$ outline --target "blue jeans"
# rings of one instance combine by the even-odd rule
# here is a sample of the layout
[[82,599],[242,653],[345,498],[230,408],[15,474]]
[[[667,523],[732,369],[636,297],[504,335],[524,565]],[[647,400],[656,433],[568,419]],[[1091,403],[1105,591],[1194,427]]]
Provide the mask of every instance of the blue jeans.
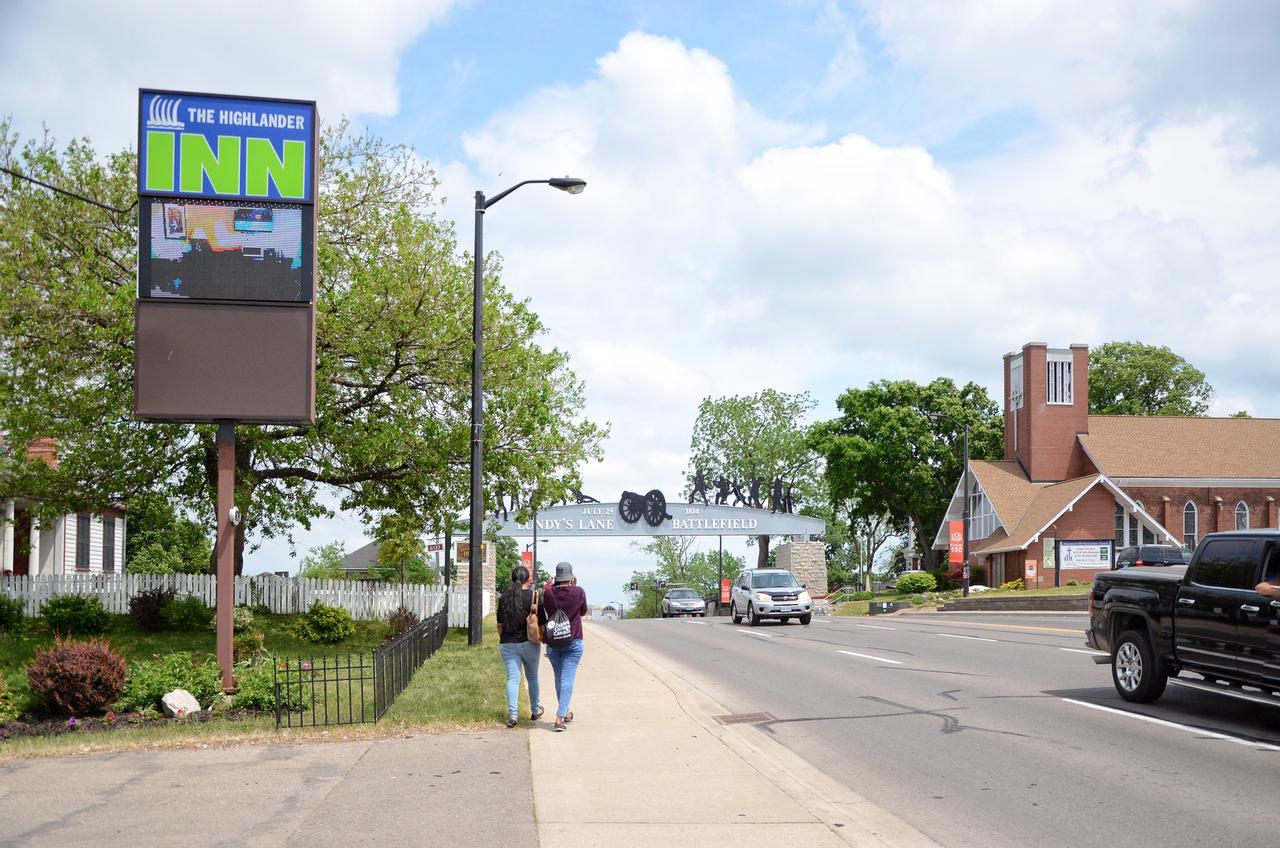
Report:
[[558,702],[556,716],[562,719],[570,712],[569,708],[577,669],[584,651],[584,643],[582,639],[573,639],[569,645],[563,648],[556,648],[548,645],[546,654],[553,668],[555,687]]
[[506,693],[509,715],[518,715],[518,696],[521,671],[523,665],[528,687],[531,713],[536,714],[540,709],[540,692],[538,676],[538,646],[535,642],[500,643],[500,653],[505,665],[507,674]]

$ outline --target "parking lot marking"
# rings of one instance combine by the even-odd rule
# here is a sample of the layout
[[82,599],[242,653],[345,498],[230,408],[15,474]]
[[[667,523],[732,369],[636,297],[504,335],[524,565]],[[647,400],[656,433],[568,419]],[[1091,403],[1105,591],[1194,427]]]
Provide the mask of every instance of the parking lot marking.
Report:
[[843,654],[880,662],[895,664],[902,664],[901,661],[858,653],[844,650],[839,650],[836,652]]
[[1273,751],[1280,751],[1280,746],[1265,743],[1169,721],[1153,717],[1069,698],[1061,698],[1062,701],[1113,714],[1192,733],[1205,737],[1209,737],[1255,748]]
[[1063,647],[1058,649],[1060,650],[1068,652],[1080,653],[1089,655],[1100,656],[1110,656],[1107,653],[1084,649],[1068,648]]
[[938,633],[934,635],[946,637],[966,639],[971,640],[991,642],[996,642],[997,640],[984,637],[968,636],[967,635],[943,633]]
[[856,626],[864,628],[872,629],[891,630],[896,630],[896,628],[875,625],[861,624],[857,624]]

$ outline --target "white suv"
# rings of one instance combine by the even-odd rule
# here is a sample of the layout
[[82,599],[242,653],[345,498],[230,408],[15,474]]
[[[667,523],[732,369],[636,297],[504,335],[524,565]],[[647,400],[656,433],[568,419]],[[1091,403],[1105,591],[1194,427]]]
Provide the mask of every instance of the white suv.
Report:
[[749,569],[741,574],[733,588],[730,610],[733,623],[738,624],[746,616],[751,626],[757,626],[762,619],[771,618],[784,622],[791,618],[798,618],[801,624],[810,625],[812,613],[812,600],[802,584],[798,583],[792,573],[783,569]]

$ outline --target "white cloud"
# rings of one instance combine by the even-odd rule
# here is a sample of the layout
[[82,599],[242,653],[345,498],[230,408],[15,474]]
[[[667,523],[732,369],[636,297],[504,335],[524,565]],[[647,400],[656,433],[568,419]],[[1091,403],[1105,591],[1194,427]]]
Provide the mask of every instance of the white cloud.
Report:
[[305,3],[268,3],[232,0],[201,6],[132,1],[123,3],[51,2],[18,4],[7,10],[0,32],[0,102],[26,137],[39,132],[43,122],[59,141],[88,135],[100,152],[136,145],[137,88],[150,87],[317,100],[321,115],[331,120],[343,115],[393,115],[399,108],[398,66],[401,54],[429,25],[445,15],[455,0],[375,0],[357,5],[329,0]]

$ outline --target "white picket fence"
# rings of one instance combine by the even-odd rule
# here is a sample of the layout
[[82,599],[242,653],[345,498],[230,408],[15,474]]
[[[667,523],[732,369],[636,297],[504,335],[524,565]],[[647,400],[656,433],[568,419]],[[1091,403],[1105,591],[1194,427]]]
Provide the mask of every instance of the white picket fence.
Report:
[[[265,605],[278,614],[304,613],[316,600],[347,609],[355,620],[382,620],[402,605],[424,618],[440,610],[446,601],[444,587],[413,584],[381,584],[342,580],[316,580],[293,577],[263,576],[235,577],[234,599],[237,605]],[[78,574],[20,576],[6,575],[0,578],[0,594],[22,599],[26,616],[37,617],[43,603],[57,595],[84,595],[97,597],[109,613],[127,614],[130,598],[145,591],[164,588],[172,589],[180,596],[188,594],[199,598],[212,608],[216,602],[216,577],[208,574]],[[465,627],[468,623],[468,604],[465,588],[449,592],[449,627]],[[491,593],[486,591],[483,600],[484,615],[492,609]]]

